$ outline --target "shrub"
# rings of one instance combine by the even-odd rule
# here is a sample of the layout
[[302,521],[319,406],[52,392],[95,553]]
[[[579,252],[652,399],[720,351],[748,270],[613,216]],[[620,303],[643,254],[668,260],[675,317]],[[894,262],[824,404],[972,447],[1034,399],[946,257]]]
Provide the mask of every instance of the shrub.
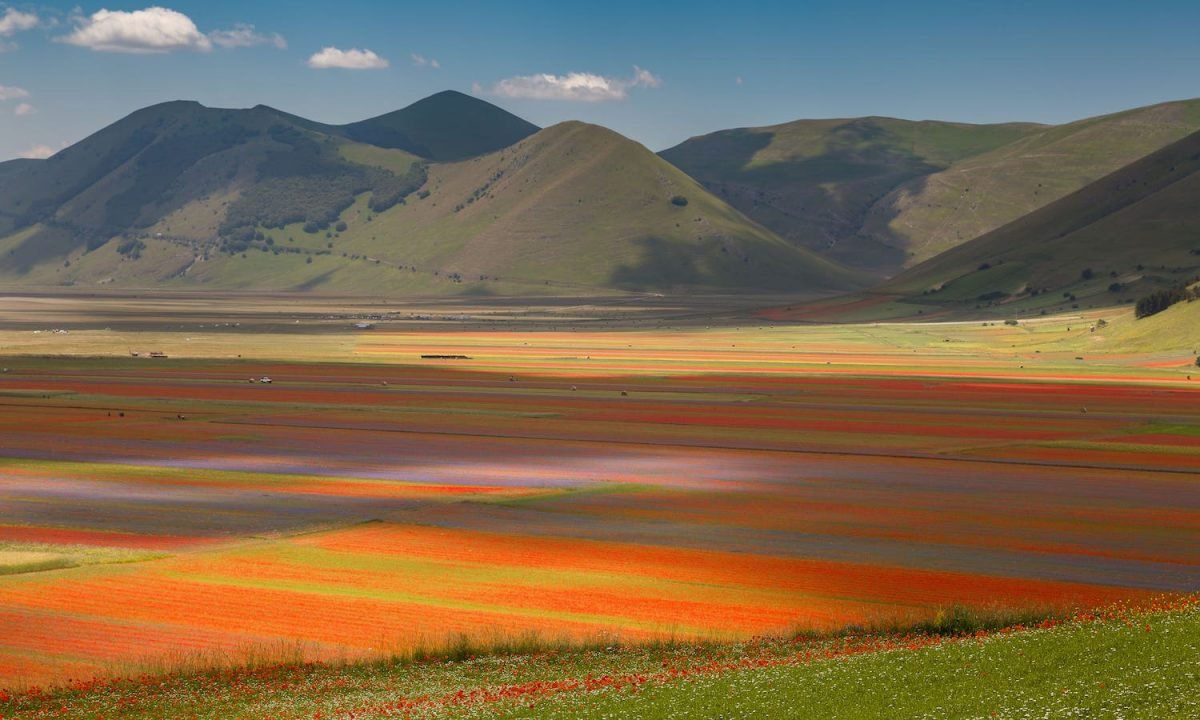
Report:
[[[403,203],[406,197],[426,183],[427,176],[425,164],[413,164],[405,175],[397,176],[391,173],[379,174],[373,181],[373,193],[368,205],[369,209],[373,212],[383,212],[398,204]],[[428,197],[429,191],[423,189],[417,196],[423,198]]]
[[1085,268],[1081,273],[1081,280],[1091,280],[1094,276],[1094,271],[1090,268]]
[[128,238],[120,242],[117,247],[118,253],[131,259],[136,260],[140,258],[143,250],[147,247],[142,240],[134,238]]

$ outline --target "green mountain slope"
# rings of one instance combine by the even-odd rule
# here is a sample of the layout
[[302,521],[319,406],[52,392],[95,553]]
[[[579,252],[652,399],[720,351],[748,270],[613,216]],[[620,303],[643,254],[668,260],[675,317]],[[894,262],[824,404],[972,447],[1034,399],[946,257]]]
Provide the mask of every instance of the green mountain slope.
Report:
[[791,241],[879,275],[890,275],[1033,211],[1200,128],[1200,100],[1158,105],[1055,127],[1028,124],[974,125],[882,119],[800,121],[772,127],[724,131],[690,140],[661,154],[746,214]]
[[[376,218],[370,226],[352,226],[343,239],[351,252],[389,257],[402,264],[429,267],[475,279],[482,275],[537,286],[638,289],[806,290],[847,287],[849,274],[828,262],[792,247],[703,190],[698,184],[639,145],[611,131],[573,121],[552,127],[506,150],[469,161],[431,167],[428,198],[406,204]],[[671,202],[675,197],[687,199],[684,207]]]
[[805,120],[775,126],[724,131],[691,139],[660,154],[751,217],[796,244],[861,268],[889,269],[903,264],[904,252],[860,233],[876,202],[912,179],[926,177],[960,160],[1000,147],[1037,130],[1038,126],[1018,124],[985,126],[935,122],[918,122],[874,117],[857,119]]
[[[329,127],[262,106],[247,110],[217,110],[184,101],[140,110],[46,161],[0,167],[0,280],[30,285],[202,286],[235,289],[320,290],[392,294],[537,293],[640,291],[827,291],[857,286],[852,273],[790,245],[709,194],[686,175],[637,144],[602,128],[569,122],[483,156],[473,153],[526,133],[531,126],[487,104],[456,93],[443,93],[392,115],[353,126]],[[471,156],[455,162],[430,162],[430,157]],[[354,141],[351,136],[375,137],[383,146]],[[491,117],[501,118],[488,132],[477,128]]]
[[[377,205],[394,204],[423,183],[423,167],[399,175],[389,169],[355,163],[340,151],[349,141],[291,122],[288,116],[263,106],[249,110],[211,109],[192,102],[169,102],[136,112],[47,160],[0,173],[0,212],[5,230],[19,238],[0,259],[0,271],[23,277],[40,264],[66,261],[75,251],[89,252],[114,242],[128,255],[140,253],[146,235],[188,242],[217,238],[226,243],[240,243],[253,236],[256,226],[304,221],[314,230],[326,227],[363,192],[374,191]],[[191,219],[177,227],[170,220],[178,216]]]
[[[376,292],[400,294],[476,294],[601,293],[616,291],[825,291],[853,286],[855,278],[842,268],[789,245],[704,191],[697,183],[638,144],[608,130],[580,123],[565,123],[543,131],[505,150],[461,162],[430,165],[427,183],[421,193],[382,213],[371,212],[366,195],[340,217],[346,228],[330,237],[305,235],[299,225],[264,232],[271,248],[296,248],[319,255],[268,253],[262,241],[244,255],[217,254],[191,268],[186,281],[228,287],[264,287],[350,291],[369,285]],[[367,155],[392,152],[360,146]],[[686,207],[671,202],[676,196],[688,198]]]
[[998,304],[1023,309],[1111,305],[1163,288],[1193,281],[1200,266],[1200,134],[1194,133],[1037,211],[939,255],[899,275],[880,289],[924,304],[950,306]]
[[899,187],[874,206],[863,226],[863,233],[910,253],[905,265],[913,265],[1018,218],[1072,192],[1195,131],[1200,130],[1200,100],[1162,104],[1045,129],[988,152],[962,160],[946,170]]

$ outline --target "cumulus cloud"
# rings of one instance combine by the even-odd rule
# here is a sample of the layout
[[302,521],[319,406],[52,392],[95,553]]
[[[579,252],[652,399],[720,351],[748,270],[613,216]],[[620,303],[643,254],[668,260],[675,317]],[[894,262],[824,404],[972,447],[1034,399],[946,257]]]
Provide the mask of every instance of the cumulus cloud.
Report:
[[440,69],[440,63],[436,59],[428,58],[416,52],[409,54],[414,65],[418,67],[429,67],[433,69]]
[[13,35],[18,32],[30,30],[35,28],[41,23],[39,18],[35,13],[22,12],[10,7],[5,10],[4,15],[0,15],[0,36],[8,37]]
[[572,72],[565,75],[540,74],[507,78],[496,82],[489,90],[490,94],[507,98],[588,102],[623,101],[632,88],[659,88],[662,84],[662,79],[647,70],[634,66],[633,76],[625,78],[609,77],[591,73]]
[[30,93],[23,88],[12,86],[8,86],[0,85],[0,101],[4,101],[9,100],[25,98],[29,97]]
[[15,108],[13,113],[17,116],[25,116],[34,113],[36,110],[33,105],[26,103],[20,103]]
[[213,43],[188,16],[174,10],[161,7],[152,7],[132,12],[100,10],[90,16],[76,15],[71,19],[76,29],[67,35],[56,38],[60,42],[88,48],[96,51],[140,54],[155,53],[166,53],[181,50],[210,51]]
[[45,159],[50,157],[57,152],[52,146],[38,144],[28,149],[19,154],[19,157],[29,159]]
[[263,45],[271,45],[279,49],[284,49],[288,46],[285,38],[278,33],[259,33],[253,24],[238,23],[230,30],[220,30],[209,33],[209,37],[216,45],[227,48],[234,48],[251,47]]
[[343,50],[329,46],[312,55],[307,62],[308,66],[315,69],[327,69],[334,68],[358,70],[383,69],[389,67],[389,62],[369,49],[360,49],[354,48]]

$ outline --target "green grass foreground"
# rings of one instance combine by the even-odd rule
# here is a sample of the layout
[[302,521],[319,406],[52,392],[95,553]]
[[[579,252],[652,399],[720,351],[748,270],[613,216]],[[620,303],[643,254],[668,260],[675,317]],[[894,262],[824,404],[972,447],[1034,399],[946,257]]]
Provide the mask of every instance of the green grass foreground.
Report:
[[34,689],[0,694],[0,718],[383,718],[1024,718],[1039,717],[1134,718],[1200,718],[1200,604],[1194,599],[1168,601],[1151,610],[1118,609],[996,629],[1004,615],[978,616],[956,611],[904,631],[850,630],[831,636],[803,636],[718,644],[668,643],[631,647],[603,646],[568,648],[529,640],[492,648],[492,655],[473,656],[480,649],[464,642],[443,648],[440,655],[361,664],[267,664],[259,667],[143,676],[139,679],[78,683],[73,688],[49,692]]

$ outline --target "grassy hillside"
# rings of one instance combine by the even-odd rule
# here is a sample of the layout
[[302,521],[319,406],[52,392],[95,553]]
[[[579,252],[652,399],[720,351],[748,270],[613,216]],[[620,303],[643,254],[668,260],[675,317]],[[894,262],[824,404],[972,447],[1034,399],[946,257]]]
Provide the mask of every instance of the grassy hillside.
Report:
[[673,644],[629,648],[612,643],[574,650],[526,641],[489,651],[463,642],[425,660],[341,666],[265,663],[251,670],[195,671],[141,681],[82,683],[65,691],[0,692],[0,714],[12,719],[62,714],[78,717],[104,717],[118,707],[122,717],[275,718],[372,718],[401,716],[417,718],[707,718],[1062,717],[1187,718],[1200,714],[1194,661],[1200,648],[1200,612],[1194,603],[1183,602],[1152,612],[1118,610],[1099,617],[1086,613],[1066,623],[1046,622],[1036,629],[975,630],[952,622],[904,633],[851,632],[825,638],[761,639],[735,644]]
[[[313,232],[324,230],[361,193],[371,191],[376,209],[388,208],[424,183],[424,169],[392,158],[369,164],[355,162],[355,149],[341,150],[347,141],[290,121],[287,116],[263,106],[249,110],[210,109],[193,102],[172,102],[140,110],[43,162],[22,164],[0,174],[0,209],[7,252],[0,256],[0,273],[13,281],[58,284],[72,281],[71,273],[50,272],[106,248],[132,261],[157,253],[146,242],[155,239],[172,244],[189,257],[206,255],[216,248],[243,248],[255,237],[256,227],[302,222]],[[159,272],[143,279],[150,284],[163,278]],[[88,278],[97,282],[107,278],[92,273]],[[130,267],[132,276],[146,264]]]
[[888,275],[1020,217],[1200,128],[1200,100],[1159,105],[1055,127],[1028,124],[976,125],[883,119],[800,121],[777,126],[724,131],[690,140],[661,154],[751,217],[789,240],[856,267]]
[[1195,657],[1200,645],[1200,612],[1193,610],[1099,622],[1088,622],[925,647],[918,636],[909,640],[909,648],[859,654],[840,659],[704,674],[677,683],[651,684],[635,692],[609,691],[587,698],[565,693],[548,702],[504,714],[514,718],[590,718],[629,717],[667,719],[696,717],[782,718],[875,718],[898,717],[972,718],[1073,717],[1184,718],[1200,714],[1200,701],[1195,694]]
[[315,290],[393,295],[609,293],[615,291],[831,291],[855,286],[853,274],[792,246],[749,220],[641,146],[604,129],[572,122],[531,136],[538,128],[488,103],[448,91],[387,115],[341,127],[326,126],[263,106],[245,110],[210,109],[193,102],[166,103],[137,112],[45,161],[5,163],[0,169],[0,279],[29,286],[207,287],[229,289]]
[[1200,177],[1200,133],[1195,133],[1027,216],[944,253],[900,275],[881,289],[930,306],[1000,305],[1015,312],[1118,304],[1166,287],[1192,282],[1200,268]]
[[[164,103],[137,111],[45,161],[16,160],[0,164],[0,243],[7,251],[0,259],[0,276],[27,284],[63,284],[99,282],[155,284],[184,273],[196,261],[207,261],[218,251],[242,252],[264,239],[261,230],[300,223],[308,234],[324,233],[365,192],[373,213],[388,209],[424,185],[426,161],[466,158],[503,148],[537,131],[536,127],[490,104],[448,91],[380,117],[340,127],[324,125],[261,105],[248,110],[215,109],[184,101]],[[113,248],[125,260],[158,259],[123,268],[110,261]],[[71,264],[82,260],[87,267],[70,272]],[[96,259],[90,255],[112,245]]]
[[996,149],[960,161],[946,170],[901,186],[875,205],[866,221],[862,232],[910,253],[905,263],[909,267],[1027,214],[1200,129],[1200,99],[1158,105],[1044,129]]
[[903,263],[903,253],[860,232],[874,205],[896,188],[913,179],[925,177],[967,157],[1000,147],[1037,130],[1038,126],[1023,124],[981,126],[936,122],[920,122],[874,117],[857,119],[805,120],[767,127],[730,130],[693,138],[661,154],[746,214],[792,242],[859,267],[888,268]]
[[[692,180],[639,145],[601,127],[565,122],[497,153],[456,163],[432,165],[423,191],[384,213],[372,213],[364,196],[342,215],[346,230],[310,241],[298,225],[264,232],[274,245],[330,253],[305,260],[252,252],[246,257],[219,257],[192,271],[189,281],[234,286],[257,278],[275,287],[309,287],[333,290],[354,289],[365,267],[381,292],[436,294],[590,293],[617,290],[692,291],[706,289],[729,291],[808,291],[850,287],[855,279],[843,269],[790,246],[707,193]],[[384,162],[385,151],[360,148],[359,162]],[[676,197],[686,198],[686,206],[671,202]]]
[[[598,127],[568,122],[494,153],[450,163],[433,163],[407,150],[371,145],[320,132],[322,126],[263,107],[242,111],[208,109],[193,103],[172,103],[137,113],[51,159],[0,177],[0,202],[7,202],[14,229],[0,239],[0,278],[28,285],[199,286],[232,289],[316,290],[395,295],[605,293],[615,291],[830,291],[854,286],[855,278],[844,269],[785,243],[708,193],[687,176],[634,142]],[[447,122],[429,139],[441,154],[455,154],[474,142],[490,143],[486,133],[474,136],[470,118],[459,128]],[[443,93],[394,117],[431,120],[433,109],[460,106],[476,111],[487,103]],[[450,150],[455,136],[465,142]]]

